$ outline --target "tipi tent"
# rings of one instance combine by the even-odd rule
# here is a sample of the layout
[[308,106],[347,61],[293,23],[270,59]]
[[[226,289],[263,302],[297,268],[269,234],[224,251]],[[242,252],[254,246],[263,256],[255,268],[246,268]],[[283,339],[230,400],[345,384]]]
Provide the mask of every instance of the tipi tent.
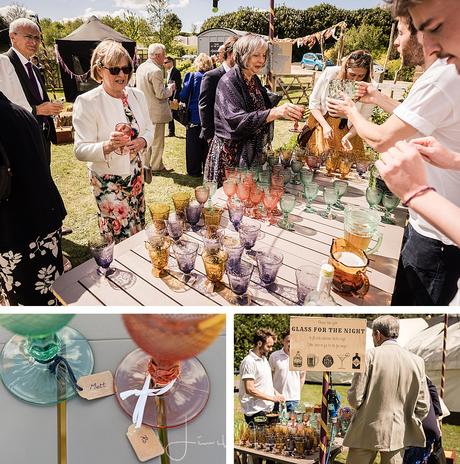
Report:
[[103,39],[111,39],[120,42],[128,52],[130,56],[134,59],[135,54],[136,42],[124,36],[101,22],[96,16],[92,16],[83,24],[69,35],[62,39],[56,40],[56,55],[59,63],[66,101],[73,102],[77,96],[97,86],[97,83],[90,78],[90,61],[93,50]]

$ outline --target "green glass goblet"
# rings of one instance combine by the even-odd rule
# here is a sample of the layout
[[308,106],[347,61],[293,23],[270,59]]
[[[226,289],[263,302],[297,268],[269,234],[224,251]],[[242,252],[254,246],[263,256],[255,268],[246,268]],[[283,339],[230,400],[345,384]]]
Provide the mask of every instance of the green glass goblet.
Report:
[[348,186],[348,182],[343,180],[334,180],[333,185],[333,186],[336,191],[338,196],[338,200],[332,205],[332,208],[342,211],[346,208],[345,207],[341,201],[341,197],[346,193]]
[[0,356],[0,376],[5,386],[12,394],[29,403],[43,405],[52,405],[75,396],[76,390],[82,389],[76,383],[79,377],[88,375],[92,372],[94,361],[91,349],[85,338],[76,330],[65,326],[74,316],[70,314],[61,314],[13,315],[1,314],[0,319],[0,324],[8,330],[16,334],[5,345]]
[[307,201],[306,208],[305,206],[304,212],[313,213],[317,213],[317,209],[316,211],[311,205],[312,203],[316,198],[318,194],[319,190],[319,185],[316,183],[309,183],[311,184],[306,184],[304,187],[304,195]]
[[296,199],[294,195],[288,194],[284,194],[280,200],[280,206],[283,213],[283,218],[278,222],[278,226],[286,230],[290,230],[290,231],[294,230],[294,225],[288,219],[289,213],[293,211],[295,204]]
[[300,185],[301,183],[299,174],[302,168],[303,164],[302,162],[296,159],[293,159],[291,163],[291,169],[294,174],[292,177],[290,182],[295,185]]
[[391,214],[395,208],[400,204],[400,199],[396,195],[387,193],[383,195],[382,203],[384,208],[385,208],[385,212],[381,219],[382,222],[386,224],[391,224],[393,225],[397,223],[391,218]]
[[323,191],[323,199],[327,206],[326,210],[321,212],[320,216],[327,219],[335,219],[336,215],[332,213],[331,209],[333,204],[337,202],[338,196],[337,191],[332,187],[325,187]]
[[383,193],[380,189],[371,187],[366,188],[366,199],[371,209],[377,209],[376,206],[379,205],[382,200],[383,194]]
[[300,178],[301,182],[304,186],[313,182],[314,177],[314,173],[307,167],[302,167],[301,171],[300,172]]

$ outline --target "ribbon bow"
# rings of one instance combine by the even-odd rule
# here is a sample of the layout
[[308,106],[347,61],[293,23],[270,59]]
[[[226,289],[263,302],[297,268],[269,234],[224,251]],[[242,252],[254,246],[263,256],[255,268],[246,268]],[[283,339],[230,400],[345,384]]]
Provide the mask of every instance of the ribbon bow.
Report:
[[163,387],[150,389],[149,387],[151,380],[151,376],[147,374],[142,390],[135,389],[126,391],[120,393],[120,397],[123,401],[132,396],[137,396],[138,398],[132,417],[135,428],[140,428],[142,424],[144,412],[148,396],[149,397],[154,396],[158,396],[162,395],[171,389],[177,379],[173,380],[169,383]]

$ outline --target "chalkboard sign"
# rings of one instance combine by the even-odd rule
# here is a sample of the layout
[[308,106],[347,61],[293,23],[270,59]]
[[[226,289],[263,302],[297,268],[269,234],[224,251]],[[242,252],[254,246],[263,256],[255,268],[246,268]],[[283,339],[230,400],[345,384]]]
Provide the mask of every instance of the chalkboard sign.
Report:
[[209,56],[211,56],[215,54],[216,54],[217,56],[219,47],[223,45],[224,42],[210,42],[209,45]]

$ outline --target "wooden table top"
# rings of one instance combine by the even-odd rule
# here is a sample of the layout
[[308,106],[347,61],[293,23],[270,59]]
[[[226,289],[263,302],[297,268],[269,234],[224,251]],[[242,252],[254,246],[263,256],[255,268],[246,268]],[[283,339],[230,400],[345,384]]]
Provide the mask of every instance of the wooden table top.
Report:
[[[163,277],[155,278],[151,272],[152,267],[144,242],[147,236],[142,231],[115,246],[113,266],[117,271],[108,278],[101,278],[96,272],[96,262],[91,259],[61,276],[53,285],[53,291],[62,302],[67,305],[144,306],[227,306],[234,302],[233,294],[227,285],[227,279],[225,275],[222,285],[210,292],[201,255],[196,258],[194,277],[188,284],[183,283],[175,258],[170,256],[167,271]],[[306,203],[301,199],[301,186],[289,185],[289,189],[299,197],[290,219],[295,225],[295,231],[288,231],[262,221],[261,232],[254,248],[273,247],[279,249],[284,255],[283,264],[280,268],[276,282],[269,290],[260,285],[257,269],[255,269],[250,283],[251,305],[260,306],[284,306],[297,305],[295,270],[305,264],[320,264],[328,259],[332,238],[343,236],[343,213],[334,211],[338,215],[335,220],[325,219],[318,215],[303,212]],[[390,304],[400,252],[404,227],[407,217],[407,210],[399,207],[395,212],[396,225],[381,224],[379,228],[383,235],[383,242],[378,252],[369,256],[370,263],[367,272],[370,282],[370,290],[364,298],[334,292],[333,297],[338,305],[361,305],[384,306]],[[355,176],[349,180],[348,190],[342,198],[343,204],[367,205],[364,193],[368,182]],[[322,187],[332,183],[332,179],[318,172],[314,180]],[[224,204],[227,197],[220,188],[214,197],[215,203]],[[190,231],[183,235],[188,240],[202,242],[200,235]],[[319,210],[326,209],[320,194],[312,205]],[[226,211],[222,218],[221,226],[231,228]],[[249,261],[253,258],[242,256]]]

